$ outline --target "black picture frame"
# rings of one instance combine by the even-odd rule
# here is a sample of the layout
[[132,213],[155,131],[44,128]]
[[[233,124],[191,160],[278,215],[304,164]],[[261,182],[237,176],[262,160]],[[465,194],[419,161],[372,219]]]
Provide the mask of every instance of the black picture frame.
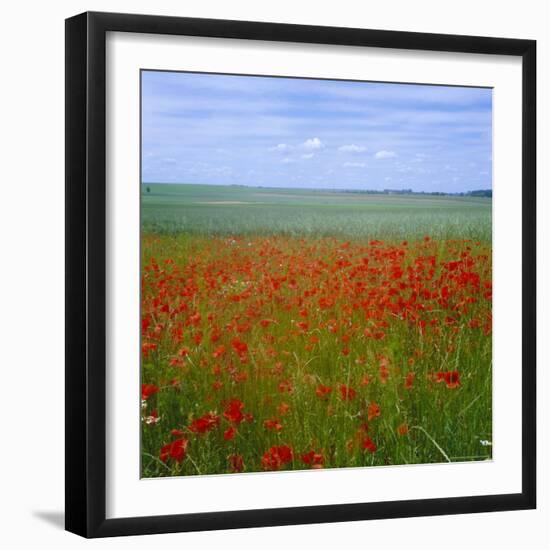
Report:
[[[529,40],[433,34],[204,19],[88,12],[66,19],[66,529],[81,536],[97,537],[253,527],[529,509],[536,507],[536,126],[536,41]],[[337,45],[346,45],[515,56],[522,59],[523,114],[522,127],[522,399],[522,489],[521,493],[465,497],[317,506],[106,519],[106,411],[106,174],[106,98],[106,35],[107,31],[228,38]]]

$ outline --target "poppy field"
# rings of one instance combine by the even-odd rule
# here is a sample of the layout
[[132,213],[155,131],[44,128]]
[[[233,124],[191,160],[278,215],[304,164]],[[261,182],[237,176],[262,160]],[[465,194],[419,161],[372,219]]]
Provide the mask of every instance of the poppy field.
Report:
[[491,407],[492,291],[491,200],[423,197],[357,196],[308,192],[226,189],[218,196],[212,186],[154,186],[142,194],[141,291],[141,476],[150,477],[490,460],[492,440]]

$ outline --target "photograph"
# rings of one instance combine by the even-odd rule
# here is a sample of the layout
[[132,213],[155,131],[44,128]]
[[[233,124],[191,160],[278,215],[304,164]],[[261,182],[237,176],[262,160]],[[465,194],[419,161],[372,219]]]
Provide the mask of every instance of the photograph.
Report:
[[492,459],[492,290],[493,88],[292,77],[169,71],[141,69],[141,181],[135,184],[140,197],[141,313],[141,394],[135,405],[141,421],[141,478],[313,470],[485,461]]

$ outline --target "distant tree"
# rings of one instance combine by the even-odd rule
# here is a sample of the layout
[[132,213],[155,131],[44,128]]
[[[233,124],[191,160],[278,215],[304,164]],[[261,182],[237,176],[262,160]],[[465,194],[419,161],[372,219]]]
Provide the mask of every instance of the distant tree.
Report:
[[150,193],[150,188],[148,185],[146,188],[146,192],[149,193]]
[[476,190],[468,192],[468,195],[476,197],[486,197],[491,198],[492,196],[492,190],[488,189],[489,190],[485,189],[486,190]]

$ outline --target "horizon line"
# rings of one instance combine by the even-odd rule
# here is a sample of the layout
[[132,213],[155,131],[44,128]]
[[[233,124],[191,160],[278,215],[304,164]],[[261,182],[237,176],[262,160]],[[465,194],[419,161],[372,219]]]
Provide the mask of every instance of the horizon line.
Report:
[[418,191],[411,188],[398,188],[394,189],[390,188],[377,189],[369,188],[346,188],[328,187],[324,188],[320,187],[306,187],[302,186],[292,187],[285,186],[263,185],[231,184],[208,183],[174,182],[159,182],[161,181],[148,182],[142,181],[140,185],[190,185],[220,187],[242,187],[254,189],[276,189],[321,191],[342,192],[377,192],[382,193],[395,192],[414,194],[430,194],[455,195],[466,194],[474,192],[482,192],[493,191],[492,187],[479,188],[471,190],[450,192],[436,190],[426,191]]

